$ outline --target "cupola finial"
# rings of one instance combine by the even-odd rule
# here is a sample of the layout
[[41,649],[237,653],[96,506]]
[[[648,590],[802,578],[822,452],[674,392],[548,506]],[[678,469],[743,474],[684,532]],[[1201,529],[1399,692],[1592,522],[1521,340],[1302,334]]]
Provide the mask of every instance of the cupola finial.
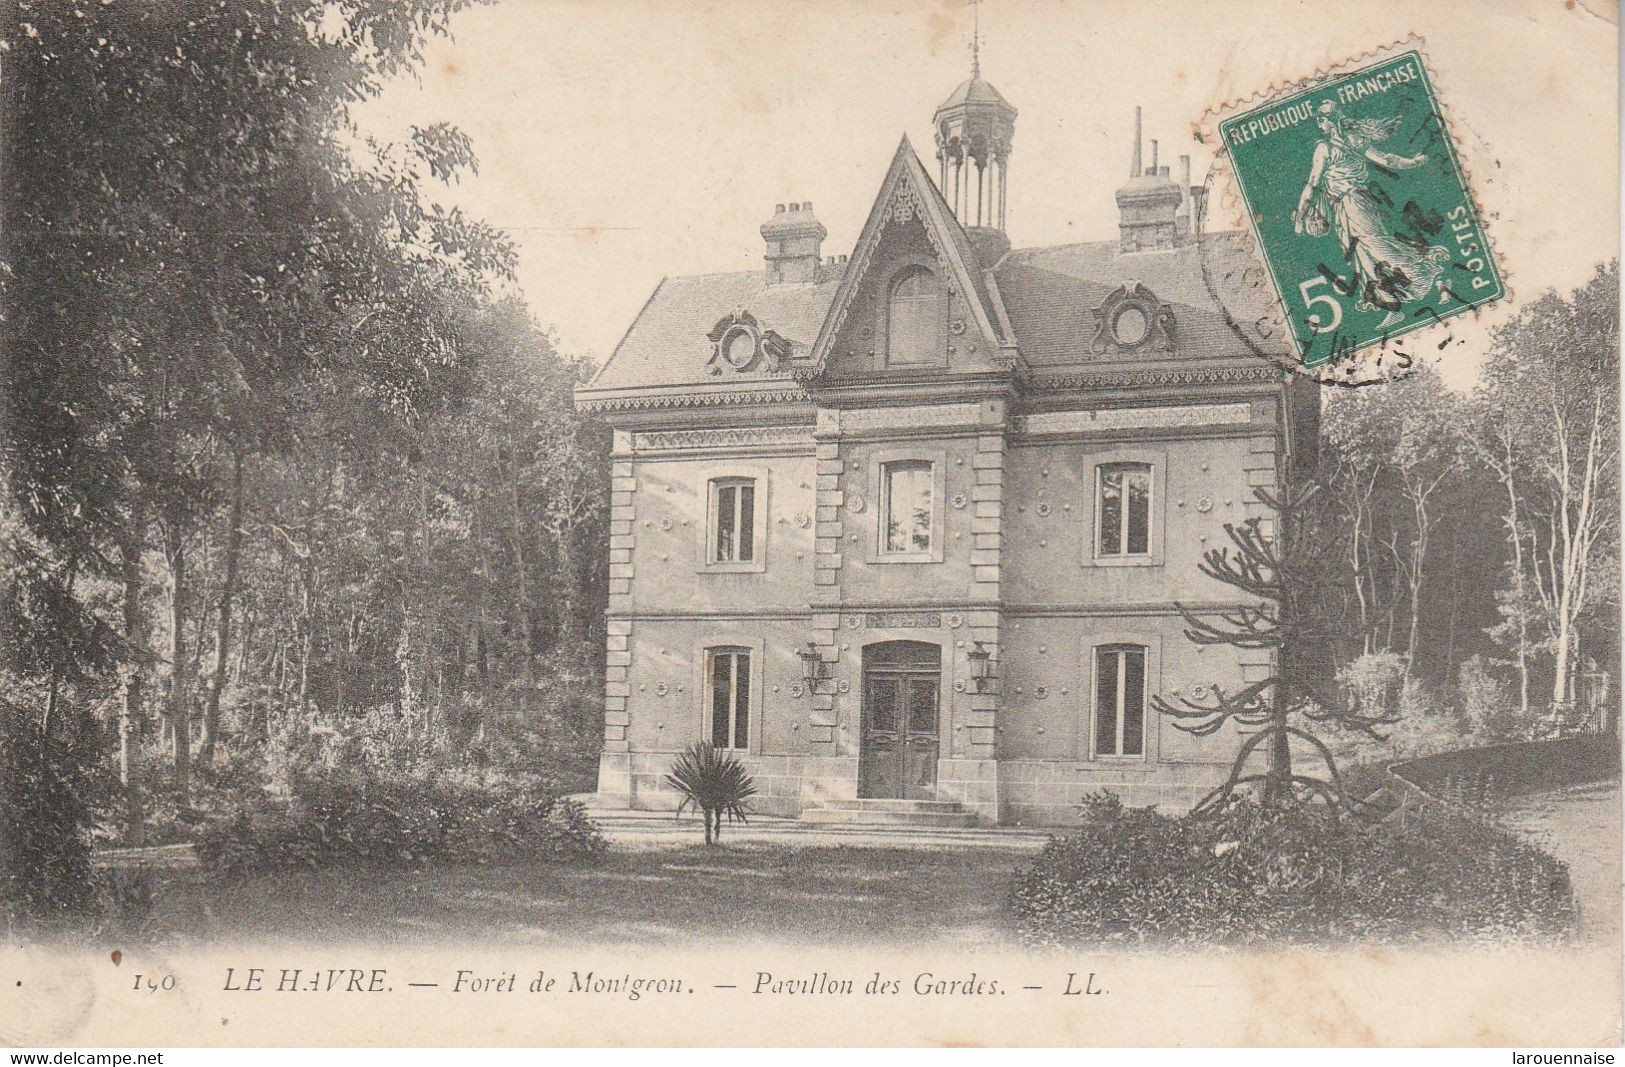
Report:
[[980,0],[968,0],[973,9],[972,69],[972,78],[980,77],[979,61],[979,14]]

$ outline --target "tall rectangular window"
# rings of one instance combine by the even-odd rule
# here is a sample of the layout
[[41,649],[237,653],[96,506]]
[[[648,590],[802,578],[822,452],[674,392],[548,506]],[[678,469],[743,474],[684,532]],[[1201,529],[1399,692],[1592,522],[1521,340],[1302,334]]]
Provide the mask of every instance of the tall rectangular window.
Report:
[[1097,506],[1097,557],[1149,556],[1150,550],[1151,466],[1143,463],[1115,463],[1098,467]]
[[1096,756],[1144,756],[1146,648],[1138,645],[1110,645],[1097,648],[1095,656],[1095,712],[1094,751]]
[[728,478],[712,480],[711,521],[712,530],[710,563],[751,562],[755,557],[755,480],[746,478]]
[[932,550],[934,475],[932,462],[924,460],[906,460],[883,464],[884,481],[881,518],[883,538],[883,551],[889,553],[924,553]]
[[711,744],[716,748],[748,750],[750,712],[751,662],[748,648],[724,647],[708,650],[706,662],[711,729]]

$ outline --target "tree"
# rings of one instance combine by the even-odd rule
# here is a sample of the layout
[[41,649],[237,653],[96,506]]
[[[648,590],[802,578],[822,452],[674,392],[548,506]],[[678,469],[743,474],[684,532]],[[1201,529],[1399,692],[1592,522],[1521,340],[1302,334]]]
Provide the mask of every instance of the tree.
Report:
[[[512,276],[513,250],[494,230],[434,203],[424,190],[474,166],[468,139],[447,126],[418,127],[405,145],[376,145],[359,138],[350,109],[421,58],[423,45],[467,0],[411,0],[383,5],[350,0],[221,0],[173,5],[24,0],[7,12],[4,100],[9,182],[0,279],[5,401],[4,630],[26,635],[6,645],[4,669],[17,694],[40,694],[34,715],[44,733],[92,707],[116,665],[125,665],[124,722],[136,726],[144,672],[165,667],[177,785],[188,787],[193,646],[186,637],[216,613],[216,671],[204,726],[210,741],[235,589],[226,581],[216,602],[192,594],[212,577],[199,571],[204,523],[227,496],[218,455],[244,456],[293,448],[302,406],[348,397],[367,423],[421,421],[458,382],[463,329],[494,281]],[[156,542],[169,566],[166,657],[145,648],[139,560]],[[106,580],[123,584],[131,611],[121,628],[98,615],[95,590]]]
[[[1273,513],[1272,521],[1259,517],[1223,525],[1230,544],[1204,551],[1200,572],[1240,593],[1246,601],[1218,613],[1199,613],[1179,604],[1187,638],[1198,645],[1269,651],[1274,664],[1268,676],[1229,692],[1217,685],[1201,699],[1182,695],[1176,703],[1155,695],[1151,705],[1178,729],[1203,738],[1237,726],[1252,731],[1240,745],[1227,778],[1194,807],[1198,812],[1218,810],[1244,785],[1259,783],[1265,807],[1280,807],[1308,793],[1338,807],[1352,806],[1332,752],[1312,728],[1327,725],[1381,739],[1380,727],[1398,720],[1388,710],[1369,715],[1341,701],[1331,685],[1332,639],[1339,624],[1334,582],[1325,563],[1338,555],[1338,533],[1317,483],[1290,483],[1277,494],[1261,488],[1254,493]],[[1317,754],[1327,773],[1325,780],[1296,771],[1291,746],[1296,739]],[[1250,769],[1255,751],[1264,749],[1264,770]]]
[[[1598,577],[1617,575],[1619,475],[1619,263],[1614,260],[1566,300],[1550,292],[1530,304],[1497,333],[1477,397],[1481,418],[1479,453],[1492,463],[1504,487],[1507,501],[1503,519],[1513,551],[1511,603],[1518,606],[1514,626],[1524,626],[1531,599],[1537,604],[1546,649],[1552,657],[1552,706],[1559,714],[1574,700],[1573,681],[1584,640],[1581,623],[1599,595]],[[1519,648],[1528,648],[1527,633],[1519,634]]]

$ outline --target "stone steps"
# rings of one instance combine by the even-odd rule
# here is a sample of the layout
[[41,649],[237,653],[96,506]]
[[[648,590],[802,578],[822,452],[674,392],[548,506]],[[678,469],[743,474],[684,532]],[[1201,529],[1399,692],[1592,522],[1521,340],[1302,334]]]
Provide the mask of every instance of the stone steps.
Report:
[[861,798],[825,801],[822,807],[804,810],[800,817],[802,822],[821,824],[915,827],[972,827],[978,825],[977,816],[954,801],[882,799]]

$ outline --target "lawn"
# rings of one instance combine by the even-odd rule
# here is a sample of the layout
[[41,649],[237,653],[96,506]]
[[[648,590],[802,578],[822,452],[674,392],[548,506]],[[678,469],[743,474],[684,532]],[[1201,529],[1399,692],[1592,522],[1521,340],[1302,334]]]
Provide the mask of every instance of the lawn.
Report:
[[741,843],[723,848],[615,849],[599,860],[432,868],[416,871],[355,868],[262,876],[228,887],[210,885],[196,869],[153,872],[163,882],[151,924],[156,935],[172,943],[261,940],[414,944],[475,941],[508,945],[618,943],[663,946],[771,941],[965,948],[1003,944],[1010,935],[1000,904],[1013,875],[1031,857],[999,848],[958,850],[849,847],[802,847]]

